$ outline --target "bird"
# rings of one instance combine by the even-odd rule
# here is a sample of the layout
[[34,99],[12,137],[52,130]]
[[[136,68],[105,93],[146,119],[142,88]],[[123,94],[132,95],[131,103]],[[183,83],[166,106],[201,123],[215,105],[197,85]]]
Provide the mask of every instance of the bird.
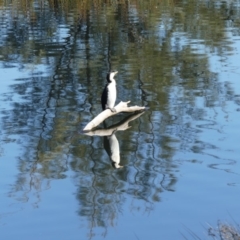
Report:
[[116,112],[116,109],[114,108],[117,95],[116,84],[116,80],[115,82],[114,76],[119,72],[117,71],[112,71],[108,73],[106,78],[108,83],[106,85],[102,93],[101,99],[102,109],[103,111],[107,109],[109,109],[113,112]]

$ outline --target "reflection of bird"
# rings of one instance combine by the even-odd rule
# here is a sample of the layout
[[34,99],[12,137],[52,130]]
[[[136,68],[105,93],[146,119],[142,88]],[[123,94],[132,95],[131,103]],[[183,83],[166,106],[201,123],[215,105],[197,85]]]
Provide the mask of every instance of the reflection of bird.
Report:
[[108,82],[103,91],[101,99],[102,107],[103,110],[108,109],[109,109],[113,112],[116,112],[115,108],[114,108],[117,95],[116,86],[116,82],[114,78],[114,77],[118,72],[119,71],[115,71],[113,72],[109,72],[107,75],[107,80]]
[[112,166],[115,168],[122,168],[122,166],[118,164],[120,164],[120,154],[119,143],[114,132],[113,132],[111,136],[105,136],[104,139],[104,147],[109,156],[112,163]]

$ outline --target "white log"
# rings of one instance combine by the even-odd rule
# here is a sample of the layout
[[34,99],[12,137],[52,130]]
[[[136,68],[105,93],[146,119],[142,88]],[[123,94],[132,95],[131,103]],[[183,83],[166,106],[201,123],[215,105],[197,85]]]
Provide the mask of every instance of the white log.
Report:
[[131,112],[142,111],[146,109],[145,107],[135,106],[127,107],[128,103],[130,103],[130,101],[126,102],[122,102],[122,100],[119,104],[114,107],[116,111],[117,112],[113,112],[109,109],[107,109],[103,111],[99,114],[90,122],[84,127],[83,131],[90,131],[94,128],[96,127],[101,123],[108,118],[117,114],[121,112]]

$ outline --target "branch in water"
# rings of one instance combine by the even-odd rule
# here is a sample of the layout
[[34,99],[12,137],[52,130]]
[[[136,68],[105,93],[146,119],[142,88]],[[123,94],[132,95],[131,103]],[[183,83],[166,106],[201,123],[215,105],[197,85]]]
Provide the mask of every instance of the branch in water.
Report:
[[126,102],[122,102],[122,100],[119,104],[114,107],[116,110],[116,112],[113,112],[109,109],[107,109],[103,111],[95,117],[92,121],[87,124],[83,130],[84,131],[89,131],[96,127],[101,123],[108,118],[117,114],[121,112],[133,112],[146,110],[146,107],[134,106],[129,107],[127,106],[130,101]]

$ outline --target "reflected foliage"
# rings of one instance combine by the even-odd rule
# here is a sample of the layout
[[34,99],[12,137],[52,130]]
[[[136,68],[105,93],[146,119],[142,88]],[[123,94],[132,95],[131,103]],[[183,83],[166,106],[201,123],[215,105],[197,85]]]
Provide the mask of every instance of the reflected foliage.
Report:
[[[0,53],[1,68],[15,68],[21,72],[26,72],[28,76],[20,79],[16,77],[15,84],[11,86],[11,92],[4,94],[3,101],[11,103],[11,109],[1,108],[3,117],[1,120],[4,142],[17,141],[23,149],[18,164],[19,174],[10,195],[27,201],[30,192],[37,192],[36,206],[40,200],[40,192],[50,187],[52,180],[66,178],[69,171],[73,171],[75,184],[78,188],[77,195],[80,205],[79,214],[89,220],[91,229],[97,226],[105,227],[116,224],[116,220],[127,195],[133,198],[132,212],[136,210],[138,199],[147,203],[142,211],[149,211],[155,202],[160,202],[162,191],[176,191],[178,165],[174,160],[175,150],[197,152],[214,147],[198,142],[197,135],[202,126],[212,126],[215,122],[207,122],[206,117],[214,107],[223,108],[226,101],[239,101],[230,85],[219,82],[217,74],[210,71],[208,53],[224,56],[234,54],[225,29],[230,26],[235,36],[240,36],[240,10],[233,1],[154,1],[86,1],[43,1],[0,1],[1,18]],[[117,78],[118,88],[118,100],[131,100],[132,104],[148,106],[150,110],[139,120],[134,123],[130,131],[117,134],[125,168],[113,169],[105,151],[101,137],[89,138],[78,133],[78,129],[82,127],[95,115],[100,111],[100,96],[105,83],[106,72],[111,69],[116,69],[120,72]]]

